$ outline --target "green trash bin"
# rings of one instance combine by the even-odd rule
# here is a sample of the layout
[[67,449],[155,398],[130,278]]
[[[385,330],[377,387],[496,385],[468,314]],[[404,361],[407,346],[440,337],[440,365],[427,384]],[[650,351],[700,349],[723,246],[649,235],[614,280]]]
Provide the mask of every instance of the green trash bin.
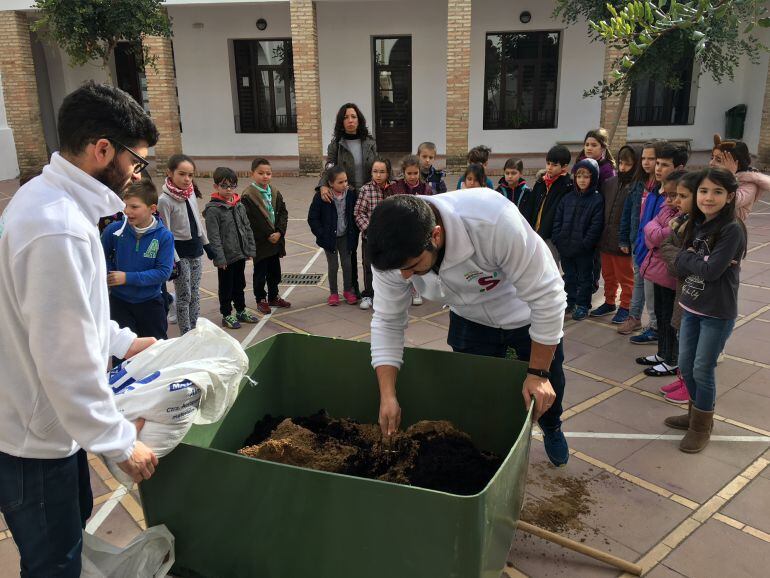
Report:
[[471,435],[478,447],[506,456],[502,465],[485,489],[476,495],[466,496],[312,470],[245,457],[234,453],[265,414],[298,416],[325,409],[333,416],[375,423],[378,416],[378,392],[367,343],[283,333],[248,348],[253,383],[244,383],[230,412],[218,423],[193,428],[178,448],[162,459],[154,476],[139,486],[147,525],[165,524],[175,537],[176,561],[172,574],[183,576],[270,578],[497,578],[504,569],[524,495],[532,418],[524,409],[520,392],[527,366],[516,361],[428,350],[407,349],[399,381],[399,396],[403,409],[403,428],[422,419],[449,420]]
[[747,109],[747,107],[744,103],[731,108],[725,113],[726,117],[725,139],[739,140],[743,138]]

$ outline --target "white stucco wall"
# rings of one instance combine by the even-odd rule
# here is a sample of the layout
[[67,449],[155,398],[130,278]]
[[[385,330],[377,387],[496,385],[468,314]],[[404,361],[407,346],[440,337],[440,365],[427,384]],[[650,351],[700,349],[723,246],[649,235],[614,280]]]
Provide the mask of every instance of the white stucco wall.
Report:
[[416,151],[417,145],[425,140],[436,142],[439,154],[445,150],[446,70],[446,34],[447,0],[422,0],[417,2],[321,2],[317,4],[322,115],[322,131],[324,148],[331,139],[336,114],[340,106],[346,102],[354,102],[360,107],[371,128],[373,124],[373,90],[371,37],[376,36],[399,35],[412,35],[412,150]]
[[19,173],[15,144],[13,134],[7,123],[6,111],[4,101],[1,77],[0,78],[0,181],[12,179],[17,177]]
[[[582,98],[583,91],[591,87],[602,77],[604,53],[603,45],[588,42],[585,24],[578,24],[565,30],[563,24],[551,18],[553,2],[530,0],[474,0],[472,7],[471,85],[469,119],[469,146],[484,144],[492,148],[493,153],[518,153],[545,152],[558,141],[581,141],[588,130],[599,125],[601,106],[599,98]],[[486,34],[491,32],[540,31],[550,31],[561,30],[558,87],[558,112],[557,127],[553,129],[483,130],[484,75]],[[522,24],[519,19],[520,12],[527,10],[533,15],[529,24]]]
[[[235,132],[235,113],[229,51],[229,39],[271,39],[291,37],[289,9],[288,3],[271,3],[249,5],[205,6],[169,6],[169,13],[173,20],[174,34],[173,39],[182,127],[183,152],[196,156],[217,156],[298,155],[297,134],[253,134]],[[261,33],[256,27],[256,21],[263,17],[268,23],[267,29]],[[193,28],[196,23],[204,24],[202,28]]]

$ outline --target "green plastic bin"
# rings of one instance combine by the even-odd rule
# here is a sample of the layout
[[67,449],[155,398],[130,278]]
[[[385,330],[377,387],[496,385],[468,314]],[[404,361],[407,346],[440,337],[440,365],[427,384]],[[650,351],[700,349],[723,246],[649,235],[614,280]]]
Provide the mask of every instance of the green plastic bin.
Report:
[[331,415],[376,423],[379,397],[367,343],[283,333],[248,348],[252,377],[258,384],[244,383],[235,404],[219,423],[194,427],[179,447],[161,461],[154,477],[139,486],[147,525],[165,524],[176,538],[176,564],[171,572],[181,576],[282,578],[498,578],[505,565],[523,499],[530,442],[531,423],[520,394],[527,367],[517,361],[408,348],[399,380],[399,399],[403,408],[403,428],[422,419],[449,420],[471,435],[479,447],[507,457],[485,490],[474,496],[464,496],[278,464],[237,455],[236,451],[264,414],[307,415],[324,407]]

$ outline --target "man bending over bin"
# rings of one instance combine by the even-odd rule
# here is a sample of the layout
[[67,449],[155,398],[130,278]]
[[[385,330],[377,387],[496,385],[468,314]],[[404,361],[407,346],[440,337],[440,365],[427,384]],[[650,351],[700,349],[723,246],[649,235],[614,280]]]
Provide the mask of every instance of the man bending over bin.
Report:
[[565,384],[563,368],[563,322],[566,299],[562,278],[546,244],[531,228],[515,206],[497,192],[480,188],[455,191],[431,197],[397,195],[383,201],[374,212],[369,225],[368,248],[374,270],[374,313],[371,325],[372,364],[376,371],[380,392],[379,422],[384,436],[389,436],[399,429],[401,416],[396,390],[397,373],[403,361],[404,335],[407,326],[412,284],[425,298],[450,305],[449,345],[457,352],[505,358],[507,348],[512,348],[519,360],[530,363],[522,391],[526,407],[535,398],[534,415],[543,431],[545,448],[550,461],[557,466],[565,466],[569,456],[568,447],[561,429],[562,402]]

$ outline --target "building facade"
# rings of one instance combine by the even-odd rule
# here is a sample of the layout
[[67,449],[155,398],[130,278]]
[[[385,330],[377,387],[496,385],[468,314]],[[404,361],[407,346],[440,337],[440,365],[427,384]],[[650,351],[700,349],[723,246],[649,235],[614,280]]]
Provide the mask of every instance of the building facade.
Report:
[[[149,38],[144,43],[157,57],[157,68],[144,70],[130,46],[120,45],[111,63],[111,76],[150,111],[163,135],[154,152],[158,163],[179,150],[199,159],[248,159],[258,156],[278,157],[305,173],[317,173],[333,130],[336,112],[343,103],[356,102],[365,116],[382,152],[413,152],[421,141],[433,141],[450,166],[460,165],[469,146],[483,143],[499,154],[540,155],[557,142],[577,146],[587,130],[613,121],[621,104],[582,96],[584,91],[606,76],[611,58],[602,44],[589,40],[585,23],[567,28],[552,17],[553,3],[528,0],[350,0],[232,1],[167,0],[166,5],[173,24],[173,40]],[[676,92],[651,82],[639,84],[621,110],[616,142],[668,138],[688,142],[693,150],[709,150],[714,132],[725,134],[725,111],[737,105],[747,106],[743,138],[765,165],[770,165],[770,105],[767,53],[758,65],[742,63],[731,82],[720,85],[692,69],[692,63],[682,63],[683,87]],[[55,114],[64,96],[87,79],[106,80],[106,73],[97,66],[70,67],[65,54],[28,31],[36,15],[29,0],[0,0],[0,63],[8,120],[15,138],[18,163],[22,171],[37,166],[57,146]]]

